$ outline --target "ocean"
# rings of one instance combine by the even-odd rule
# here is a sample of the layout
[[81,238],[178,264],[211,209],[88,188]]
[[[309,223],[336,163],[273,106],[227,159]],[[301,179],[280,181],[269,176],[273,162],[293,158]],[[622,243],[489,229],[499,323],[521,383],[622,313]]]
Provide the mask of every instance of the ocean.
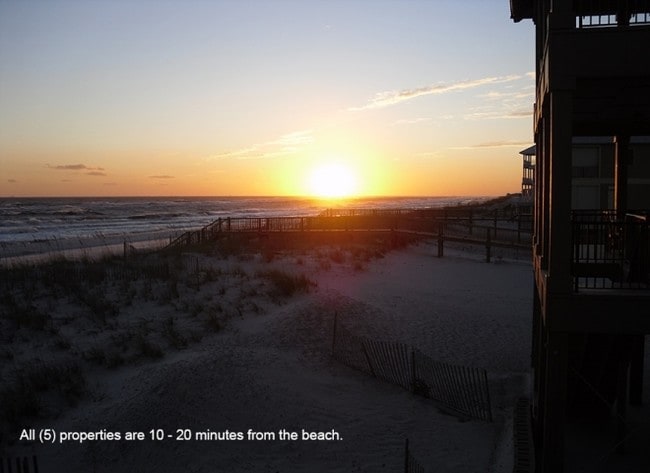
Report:
[[188,230],[200,228],[219,218],[240,217],[309,216],[317,215],[328,208],[431,208],[485,201],[486,197],[470,196],[466,197],[387,197],[361,198],[333,201],[294,197],[126,197],[0,198],[0,258],[76,248],[84,248],[150,241],[167,241],[178,236]]

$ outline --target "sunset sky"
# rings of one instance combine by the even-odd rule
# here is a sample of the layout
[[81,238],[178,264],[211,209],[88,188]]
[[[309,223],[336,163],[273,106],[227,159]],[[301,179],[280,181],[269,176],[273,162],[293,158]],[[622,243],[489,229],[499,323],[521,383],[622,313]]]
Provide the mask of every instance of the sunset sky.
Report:
[[512,23],[507,0],[111,0],[36,1],[0,0],[0,196],[207,195],[306,195],[333,190],[332,169],[346,187],[340,192],[367,195],[494,195],[520,191],[521,161],[518,152],[532,144],[532,108],[534,89],[533,23]]

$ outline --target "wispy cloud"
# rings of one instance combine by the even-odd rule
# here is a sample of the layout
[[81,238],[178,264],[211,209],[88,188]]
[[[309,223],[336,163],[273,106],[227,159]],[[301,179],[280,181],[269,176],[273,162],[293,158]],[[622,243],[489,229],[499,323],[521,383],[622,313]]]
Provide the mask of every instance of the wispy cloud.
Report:
[[422,118],[406,119],[400,119],[393,123],[393,126],[415,124],[423,122],[427,122],[432,120],[432,118],[426,117],[420,117]]
[[104,168],[98,167],[91,167],[84,164],[75,164],[55,165],[53,166],[48,164],[47,167],[54,170],[69,171],[81,171],[100,172],[104,171]]
[[156,179],[160,180],[173,179],[175,178],[175,176],[167,175],[153,175],[151,176],[147,176],[151,179]]
[[485,120],[508,119],[515,119],[528,118],[532,116],[532,105],[530,109],[504,110],[477,111],[464,115],[465,120]]
[[85,174],[91,176],[102,176],[100,177],[106,176],[106,173],[101,171],[90,171],[85,173]]
[[513,141],[504,140],[498,141],[485,142],[472,145],[453,147],[450,149],[461,150],[473,150],[480,149],[499,148],[522,147],[531,145],[531,141]]
[[439,84],[435,84],[419,88],[379,92],[363,106],[349,108],[348,111],[360,111],[381,108],[394,105],[420,97],[430,95],[438,95],[461,90],[471,89],[490,84],[494,84],[514,81],[522,78],[522,75],[508,75],[510,76],[493,77]]
[[254,144],[250,146],[236,150],[216,154],[209,157],[209,160],[230,158],[241,159],[260,159],[280,157],[297,153],[305,146],[313,142],[313,134],[312,130],[304,130],[288,133],[281,136],[278,139],[262,143]]
[[12,178],[8,179],[7,178],[7,182],[11,184],[14,184],[18,182],[16,179],[10,179]]

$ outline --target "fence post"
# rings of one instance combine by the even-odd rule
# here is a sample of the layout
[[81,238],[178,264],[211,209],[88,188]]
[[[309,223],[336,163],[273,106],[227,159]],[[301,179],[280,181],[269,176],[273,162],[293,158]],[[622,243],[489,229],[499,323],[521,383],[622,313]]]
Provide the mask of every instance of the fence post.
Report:
[[487,227],[486,244],[486,262],[489,263],[491,262],[491,229]]
[[443,257],[444,251],[444,225],[441,221],[439,224],[438,233],[438,256],[439,258]]
[[486,406],[488,410],[488,421],[493,423],[493,419],[491,405],[491,400],[490,396],[489,385],[487,375],[487,371],[483,370],[483,378],[486,396],[487,396],[487,406]]
[[123,259],[126,260],[127,258],[127,243],[125,239],[123,242]]
[[473,210],[471,207],[469,210],[469,235],[472,235],[473,233]]
[[405,442],[405,452],[404,469],[404,473],[408,473],[409,469],[409,442],[408,437]]
[[377,377],[375,372],[371,361],[366,348],[366,345],[362,339],[361,344],[361,346],[367,362],[371,373],[373,377]]
[[335,349],[337,330],[337,325],[338,313],[336,312],[335,311],[334,318],[333,334],[332,339],[332,353],[333,357],[335,353]]
[[416,387],[416,365],[415,356],[415,352],[412,348],[411,353],[411,383],[412,391],[415,395]]

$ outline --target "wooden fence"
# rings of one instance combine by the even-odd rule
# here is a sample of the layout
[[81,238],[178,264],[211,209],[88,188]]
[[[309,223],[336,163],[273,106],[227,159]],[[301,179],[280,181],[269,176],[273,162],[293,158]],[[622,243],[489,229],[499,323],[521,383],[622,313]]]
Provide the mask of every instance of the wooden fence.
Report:
[[425,473],[426,471],[422,465],[417,461],[411,453],[409,447],[409,441],[410,440],[406,439],[405,444],[404,467],[404,473]]
[[175,248],[184,247],[212,240],[223,234],[248,233],[305,232],[344,231],[401,231],[441,237],[451,241],[461,237],[463,242],[482,243],[486,241],[493,245],[520,245],[526,248],[530,247],[530,230],[527,225],[527,217],[517,216],[512,217],[500,212],[477,214],[470,210],[465,211],[440,209],[347,209],[343,211],[326,211],[317,216],[295,217],[279,217],[253,218],[249,217],[233,218],[220,218],[200,229],[188,231],[170,242],[167,248]]
[[37,458],[34,454],[28,456],[22,456],[12,457],[0,456],[0,473],[39,473]]
[[445,408],[460,415],[492,422],[491,404],[486,370],[438,362],[419,351],[399,342],[386,342],[373,340],[353,334],[339,324],[336,315],[332,340],[332,355],[342,363],[390,383],[398,385],[418,395],[434,400]]

